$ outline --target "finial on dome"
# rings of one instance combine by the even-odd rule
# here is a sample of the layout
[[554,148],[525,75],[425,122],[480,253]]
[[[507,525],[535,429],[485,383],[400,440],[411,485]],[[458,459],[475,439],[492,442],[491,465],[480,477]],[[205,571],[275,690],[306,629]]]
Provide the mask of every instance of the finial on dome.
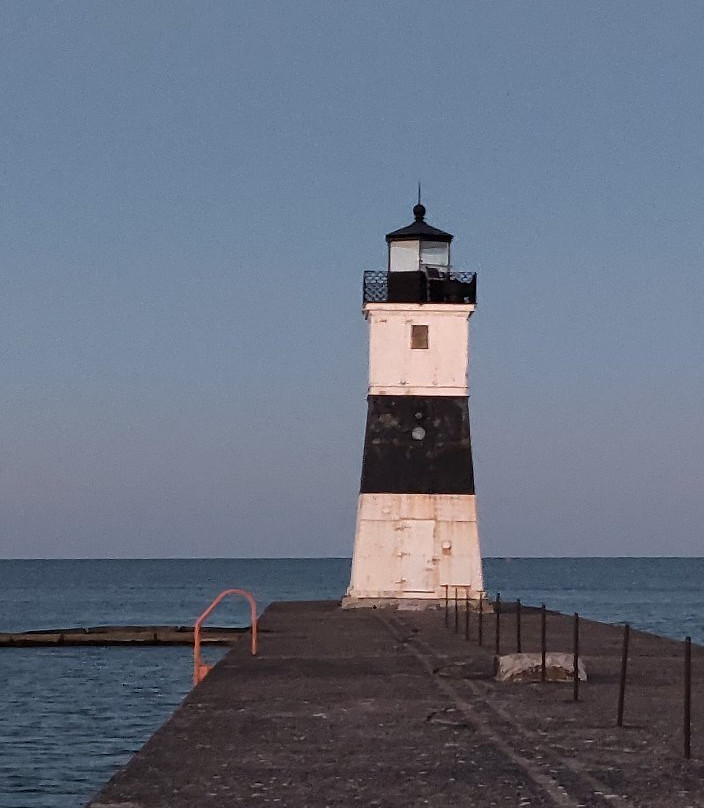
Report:
[[414,241],[421,240],[445,243],[450,243],[453,237],[452,235],[430,225],[425,221],[426,209],[421,200],[421,185],[419,181],[418,186],[418,200],[413,209],[415,220],[412,224],[394,231],[386,234],[386,240],[388,244],[399,241]]
[[424,221],[424,217],[426,212],[426,208],[422,205],[421,198],[421,183],[419,180],[418,185],[418,200],[417,204],[413,208],[413,213],[415,217],[416,222],[420,222]]

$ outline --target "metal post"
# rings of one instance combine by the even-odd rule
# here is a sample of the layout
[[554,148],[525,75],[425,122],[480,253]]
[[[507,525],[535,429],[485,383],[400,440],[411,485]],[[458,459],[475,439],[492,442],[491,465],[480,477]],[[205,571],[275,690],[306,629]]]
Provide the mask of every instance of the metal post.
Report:
[[445,595],[445,603],[444,620],[445,628],[448,628],[449,624],[449,589],[448,585],[444,585]]
[[469,642],[470,636],[470,609],[469,588],[467,587],[465,591],[465,640]]
[[622,652],[619,692],[617,720],[617,726],[622,727],[623,725],[625,694],[627,673],[630,627],[628,623],[624,625]]
[[455,587],[454,608],[454,632],[458,633],[459,616],[458,612],[459,608],[458,593],[458,589],[459,588]]
[[479,605],[478,620],[478,645],[482,647],[483,641],[483,593],[480,593]]
[[684,755],[686,759],[690,759],[691,755],[691,637],[687,636],[685,640],[685,660],[684,683]]
[[578,613],[574,613],[574,627],[573,650],[573,701],[579,701],[579,617]]
[[546,607],[544,603],[541,606],[541,681],[545,682],[547,677],[546,672],[546,655],[547,651],[546,644]]
[[495,624],[496,628],[495,633],[495,654],[498,658],[500,654],[500,628],[501,606],[501,598],[500,593],[497,593],[495,604],[495,611],[496,619]]
[[516,599],[516,653],[522,653],[522,625],[521,627],[522,611],[521,603],[520,599]]

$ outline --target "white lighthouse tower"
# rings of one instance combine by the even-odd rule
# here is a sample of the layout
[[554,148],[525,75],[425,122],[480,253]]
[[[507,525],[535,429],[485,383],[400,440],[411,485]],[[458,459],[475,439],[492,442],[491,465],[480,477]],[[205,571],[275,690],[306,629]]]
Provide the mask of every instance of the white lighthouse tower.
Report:
[[476,273],[455,271],[450,262],[450,246],[453,236],[425,223],[425,207],[419,202],[413,209],[414,223],[388,234],[388,269],[364,273],[364,314],[369,324],[369,369],[368,410],[351,579],[343,607],[386,605],[413,606],[434,605],[448,594],[477,599],[483,588],[468,411],[468,322],[476,303]]

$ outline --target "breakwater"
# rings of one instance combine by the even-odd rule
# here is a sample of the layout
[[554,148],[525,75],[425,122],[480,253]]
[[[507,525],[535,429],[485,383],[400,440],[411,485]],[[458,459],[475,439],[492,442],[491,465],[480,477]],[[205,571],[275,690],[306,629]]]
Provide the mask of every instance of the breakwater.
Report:
[[[141,625],[139,626],[103,626],[62,628],[20,632],[0,632],[0,648],[12,648],[71,646],[194,645],[194,626],[179,626]],[[227,627],[203,627],[201,642],[210,645],[229,645],[235,642],[247,628]]]
[[[7,671],[3,695],[6,748],[0,760],[0,808],[74,808],[85,803],[171,714],[191,688],[192,648],[185,646],[138,645],[126,646],[60,646],[12,648],[0,653],[0,669]],[[210,559],[206,560],[42,561],[0,561],[1,631],[115,624],[191,625],[206,603],[219,591],[236,583],[254,591],[262,607],[271,601],[339,598],[349,578],[349,559]],[[486,558],[484,562],[487,586],[507,601],[520,597],[523,601],[607,622],[630,621],[634,627],[679,639],[690,633],[695,641],[704,644],[704,593],[701,586],[704,559],[576,559]],[[246,625],[246,603],[234,600],[223,603],[212,621],[220,625]],[[209,649],[210,662],[220,658],[227,645]],[[503,634],[510,651],[511,618],[507,617]],[[699,714],[693,712],[694,729]]]
[[[493,679],[496,615],[484,616],[483,644],[479,646],[474,613],[467,633],[443,609],[423,612],[341,611],[335,603],[289,603],[270,606],[262,620],[263,636],[259,656],[249,657],[244,643],[233,649],[191,693],[172,717],[90,803],[93,808],[129,803],[151,808],[168,797],[170,807],[260,803],[285,806],[378,805],[390,808],[403,805],[642,806],[704,806],[703,739],[694,728],[691,761],[682,755],[682,643],[632,631],[624,726],[616,726],[623,628],[586,620],[580,621],[580,653],[590,675],[575,701],[569,683],[500,683]],[[573,619],[549,613],[547,629],[550,651],[570,651],[573,640]],[[526,652],[540,648],[541,614],[529,609],[521,615],[521,644]],[[696,716],[704,705],[703,650],[694,647],[693,708]],[[510,613],[500,617],[506,652],[511,650]]]

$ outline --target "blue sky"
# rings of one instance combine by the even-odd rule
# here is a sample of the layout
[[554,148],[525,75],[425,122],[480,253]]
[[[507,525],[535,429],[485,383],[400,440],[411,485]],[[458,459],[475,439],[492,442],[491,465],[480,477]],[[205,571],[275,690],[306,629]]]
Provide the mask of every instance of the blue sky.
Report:
[[309,556],[351,554],[365,417],[367,331],[360,310],[361,272],[385,266],[385,232],[410,223],[417,179],[422,179],[429,223],[454,233],[453,262],[479,273],[479,308],[471,323],[471,411],[483,550],[486,555],[699,555],[704,517],[704,48],[704,8],[696,2],[296,2],[6,2],[0,5],[0,348],[2,359],[0,394],[0,557]]

